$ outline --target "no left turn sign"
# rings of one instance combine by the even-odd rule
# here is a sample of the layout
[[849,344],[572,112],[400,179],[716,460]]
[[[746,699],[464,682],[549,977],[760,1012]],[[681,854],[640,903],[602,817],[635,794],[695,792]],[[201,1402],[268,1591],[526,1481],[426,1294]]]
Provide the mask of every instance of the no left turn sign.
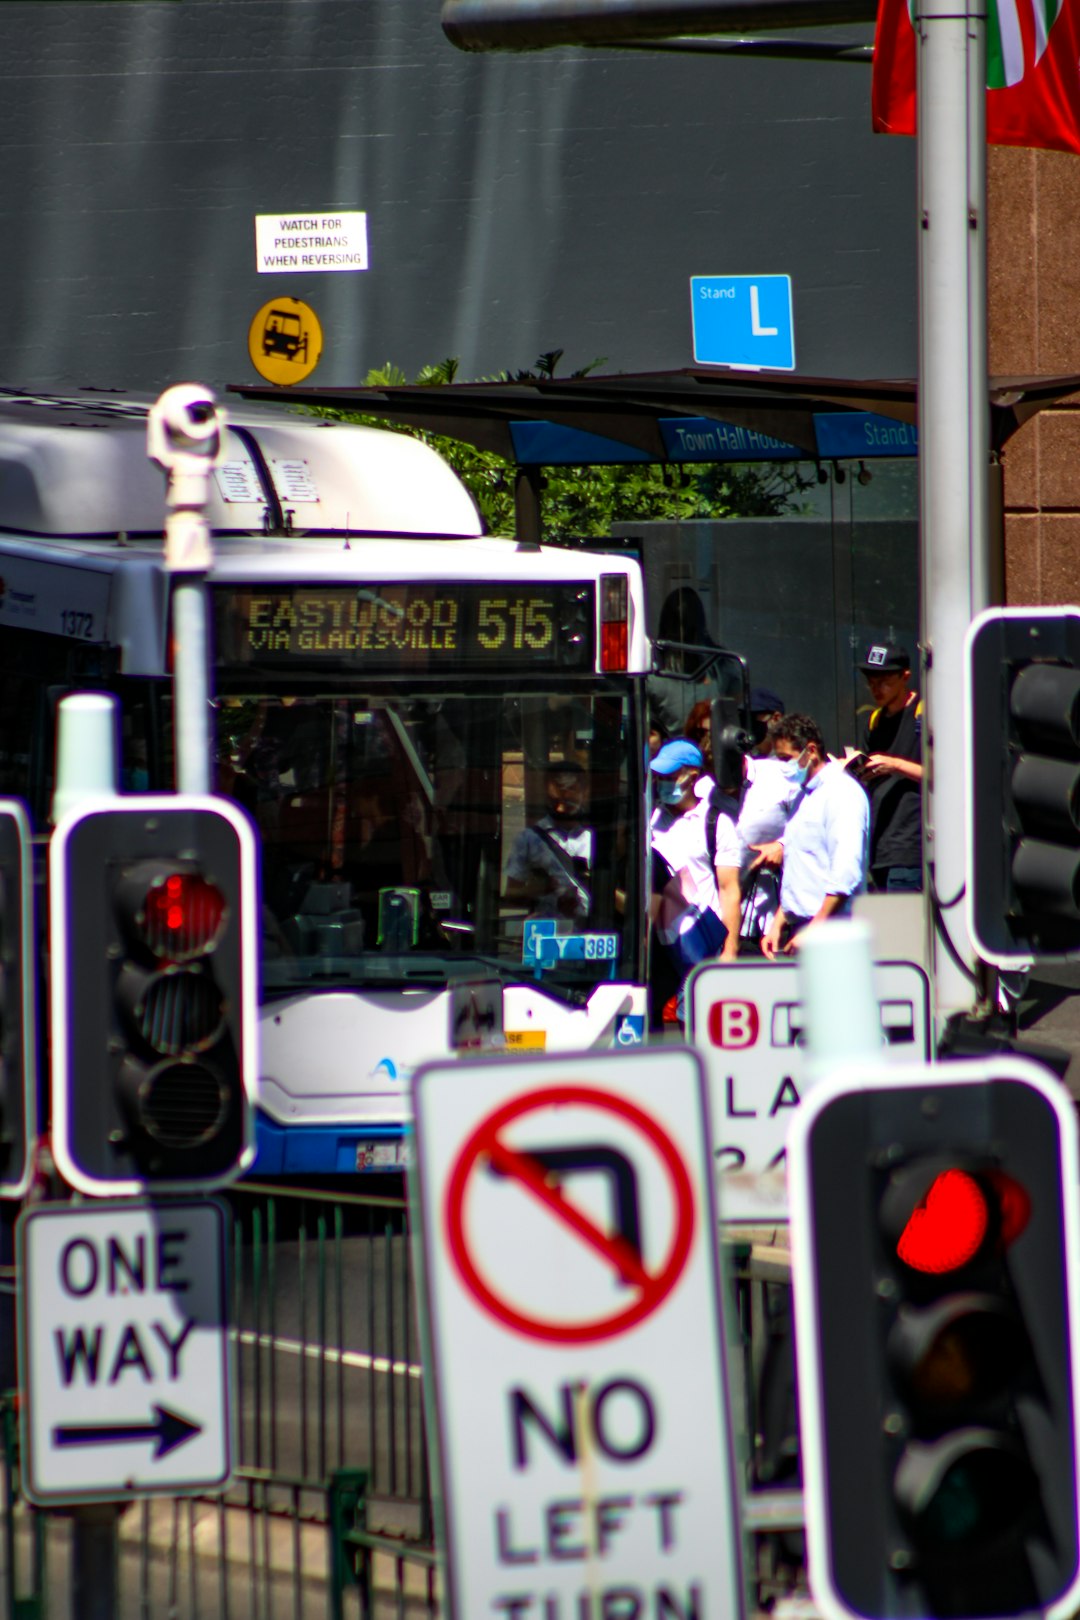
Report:
[[[532,1089],[483,1118],[457,1158],[447,1191],[446,1226],[451,1255],[469,1292],[493,1317],[527,1337],[564,1344],[599,1342],[623,1331],[655,1312],[678,1281],[690,1250],[694,1223],[694,1199],[689,1176],[674,1142],[649,1113],[613,1092],[573,1083]],[[515,1265],[513,1277],[501,1282],[483,1257],[482,1214],[469,1223],[470,1195],[485,1178],[500,1178],[508,1195],[498,1199],[510,1209],[523,1198],[553,1229],[553,1240],[580,1247],[607,1274],[625,1301],[598,1313],[588,1308],[582,1315],[565,1309],[550,1315],[529,1306],[530,1283],[537,1275]],[[657,1262],[648,1262],[644,1252],[637,1158],[657,1166],[672,1206]],[[585,1177],[607,1184],[608,1218],[599,1221],[573,1189],[584,1187]],[[548,1146],[561,1110],[577,1110],[579,1141]],[[618,1146],[630,1134],[632,1153]]]
[[534,1058],[490,1058],[424,1067],[414,1076],[415,1171],[410,1180],[426,1333],[425,1377],[447,1566],[450,1620],[497,1614],[527,1620],[566,1614],[710,1615],[710,1620],[742,1620],[743,1594],[737,1482],[726,1397],[725,1344],[706,1088],[700,1061],[686,1049],[641,1047],[637,1050]]

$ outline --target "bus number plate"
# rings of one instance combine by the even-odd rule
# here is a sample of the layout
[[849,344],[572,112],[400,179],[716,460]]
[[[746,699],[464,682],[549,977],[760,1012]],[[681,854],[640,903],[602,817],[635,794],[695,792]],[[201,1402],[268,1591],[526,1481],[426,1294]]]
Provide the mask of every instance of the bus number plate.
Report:
[[357,1142],[356,1153],[356,1171],[374,1170],[388,1168],[404,1168],[408,1162],[408,1148],[404,1141],[365,1140]]

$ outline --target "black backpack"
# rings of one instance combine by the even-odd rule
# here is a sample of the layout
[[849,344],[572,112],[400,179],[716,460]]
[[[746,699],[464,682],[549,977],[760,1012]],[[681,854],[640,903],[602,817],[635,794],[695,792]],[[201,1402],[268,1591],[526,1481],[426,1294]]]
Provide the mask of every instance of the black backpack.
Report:
[[737,796],[723,792],[718,786],[714,785],[710,791],[706,820],[706,838],[708,852],[711,864],[715,867],[717,846],[717,825],[720,815],[726,815],[732,820],[733,824],[737,822],[741,807],[743,792]]

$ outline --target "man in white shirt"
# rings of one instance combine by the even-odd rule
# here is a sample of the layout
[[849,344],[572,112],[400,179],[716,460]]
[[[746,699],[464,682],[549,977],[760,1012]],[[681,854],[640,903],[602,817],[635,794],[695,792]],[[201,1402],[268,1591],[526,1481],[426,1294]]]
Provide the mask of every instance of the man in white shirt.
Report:
[[808,928],[850,912],[853,896],[865,888],[869,838],[869,802],[863,789],[847,772],[843,764],[829,759],[820,730],[807,715],[786,715],[774,729],[774,751],[795,785],[804,787],[804,794],[785,829],[782,839],[758,846],[762,864],[783,864],[780,906],[762,942],[763,954],[770,959],[794,952],[800,935]]

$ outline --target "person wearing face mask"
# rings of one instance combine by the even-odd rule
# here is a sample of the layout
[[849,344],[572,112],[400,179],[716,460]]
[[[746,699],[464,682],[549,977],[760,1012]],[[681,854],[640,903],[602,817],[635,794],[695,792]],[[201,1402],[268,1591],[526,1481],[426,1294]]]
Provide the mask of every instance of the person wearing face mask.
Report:
[[760,948],[779,907],[780,899],[779,867],[767,865],[760,860],[758,852],[762,846],[782,840],[787,825],[806,791],[793,776],[789,763],[770,752],[767,756],[749,755],[745,761],[746,782],[736,826],[742,858],[742,887],[744,899],[742,933],[752,949]]
[[588,796],[586,772],[574,758],[550,763],[545,777],[546,813],[519,834],[512,847],[506,870],[507,899],[533,901],[533,917],[587,918],[591,902],[588,884],[593,858],[593,831],[586,821]]
[[[717,814],[727,815],[734,821],[740,848],[742,905],[741,936],[751,951],[758,949],[779,905],[779,873],[757,861],[757,848],[766,842],[779,839],[804,790],[790,779],[781,762],[772,755],[771,737],[766,754],[748,753],[742,759],[742,785],[737,795],[722,794],[708,775],[697,783],[698,797],[708,796],[707,828],[715,845]],[[687,737],[701,748],[707,772],[712,770],[710,703],[702,700],[691,711],[687,721]],[[757,688],[751,695],[751,705],[763,692]],[[783,705],[770,719],[781,720]]]
[[793,784],[805,790],[780,839],[759,845],[757,865],[782,866],[780,905],[762,942],[762,953],[769,959],[793,952],[804,929],[850,912],[854,895],[865,889],[869,840],[869,804],[864,791],[839,761],[829,760],[821,732],[811,717],[795,714],[783,717],[774,728],[774,753]]
[[773,731],[776,723],[785,716],[785,706],[782,699],[771,689],[764,687],[751,689],[750,704],[754,757],[770,757],[773,752]]
[[740,852],[732,818],[722,815],[715,821],[715,859],[710,854],[708,829],[708,794],[699,795],[698,787],[705,775],[705,759],[699,747],[683,737],[665,744],[651,762],[655,807],[650,824],[653,871],[651,917],[659,943],[665,948],[662,969],[654,978],[654,1022],[657,1003],[667,1009],[663,1021],[677,1020],[683,982],[697,961],[718,957],[722,961],[735,960],[738,948],[741,901],[739,882]]

